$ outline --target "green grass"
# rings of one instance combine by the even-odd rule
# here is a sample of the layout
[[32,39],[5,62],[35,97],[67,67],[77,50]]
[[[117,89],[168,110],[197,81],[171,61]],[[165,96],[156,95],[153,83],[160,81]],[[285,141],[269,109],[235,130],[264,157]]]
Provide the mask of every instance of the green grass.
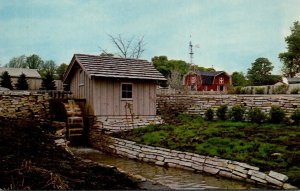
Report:
[[[291,180],[294,184],[296,180],[300,179],[300,149],[300,126],[290,126],[283,124],[257,124],[245,122],[219,121],[206,121],[200,117],[193,117],[185,115],[178,115],[179,125],[172,125],[168,124],[160,125],[150,125],[146,127],[132,130],[114,135],[118,137],[135,141],[143,144],[196,153],[204,155],[217,156],[222,158],[244,162],[260,167],[262,171],[274,170],[291,176]],[[299,186],[300,183],[295,183]]]

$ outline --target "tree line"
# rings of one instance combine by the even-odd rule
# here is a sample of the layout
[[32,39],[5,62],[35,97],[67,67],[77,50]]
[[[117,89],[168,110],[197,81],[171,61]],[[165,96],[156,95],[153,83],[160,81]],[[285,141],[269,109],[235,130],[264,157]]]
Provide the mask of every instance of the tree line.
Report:
[[[13,68],[20,68],[37,69],[38,72],[41,76],[42,80],[41,89],[44,90],[55,90],[56,88],[54,79],[55,80],[62,80],[64,72],[68,66],[67,64],[63,63],[58,66],[53,60],[46,60],[44,61],[40,56],[36,54],[33,54],[29,56],[22,55],[17,57],[13,57],[8,63],[4,65],[4,67]],[[14,89],[12,82],[11,77],[8,72],[4,72],[3,74],[0,74],[0,86],[11,90]],[[29,87],[27,79],[25,74],[22,73],[18,78],[17,82],[14,87],[18,90],[28,90]]]

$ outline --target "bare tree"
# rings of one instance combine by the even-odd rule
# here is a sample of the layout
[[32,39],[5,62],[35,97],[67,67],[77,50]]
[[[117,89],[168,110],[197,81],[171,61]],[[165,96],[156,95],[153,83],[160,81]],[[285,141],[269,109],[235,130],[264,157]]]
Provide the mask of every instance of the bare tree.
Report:
[[182,77],[180,71],[176,69],[172,69],[171,72],[170,76],[168,77],[167,81],[171,88],[178,90],[182,89]]
[[[145,45],[144,40],[144,36],[140,37],[142,38],[137,38],[134,36],[130,37],[132,38],[127,39],[123,38],[120,34],[118,36],[108,35],[113,44],[118,50],[119,51],[118,56],[125,58],[140,58],[141,54],[145,51],[144,47]],[[105,52],[107,51],[102,49],[102,52],[107,53]]]

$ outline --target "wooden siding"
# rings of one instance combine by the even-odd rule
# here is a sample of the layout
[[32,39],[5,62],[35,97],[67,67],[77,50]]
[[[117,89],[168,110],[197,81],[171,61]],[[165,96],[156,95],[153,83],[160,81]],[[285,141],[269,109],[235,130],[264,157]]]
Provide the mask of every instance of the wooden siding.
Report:
[[[156,96],[156,87],[154,83],[150,81],[138,81],[132,80],[124,81],[120,80],[98,79],[93,81],[93,87],[94,93],[93,91],[94,114],[102,116],[109,115],[128,115],[132,114],[137,115],[156,115],[156,106],[155,102]],[[121,99],[121,83],[132,83],[133,87],[133,96],[132,100],[125,100]],[[131,111],[129,107],[133,107]]]
[[79,85],[80,75],[80,69],[76,69],[70,83],[70,91],[71,91],[74,98],[81,99],[86,99],[86,103],[88,108],[89,108],[89,114],[93,114],[92,106],[93,104],[93,95],[92,80],[86,75],[84,75],[84,83],[83,85]]

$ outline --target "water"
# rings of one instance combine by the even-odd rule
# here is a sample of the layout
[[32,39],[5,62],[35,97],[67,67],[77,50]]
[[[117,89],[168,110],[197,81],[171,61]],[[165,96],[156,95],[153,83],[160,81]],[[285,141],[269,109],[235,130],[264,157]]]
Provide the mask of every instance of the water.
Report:
[[256,186],[246,183],[238,181],[220,178],[212,176],[205,174],[195,173],[191,171],[174,168],[167,168],[154,165],[154,164],[142,162],[135,160],[120,157],[107,154],[100,151],[89,148],[72,148],[73,153],[77,156],[104,164],[114,166],[127,172],[132,174],[139,175],[167,186],[173,189],[179,189],[181,190],[186,189],[190,190],[197,189],[197,190],[202,189],[256,189],[260,188],[266,189],[265,187],[261,187]]

